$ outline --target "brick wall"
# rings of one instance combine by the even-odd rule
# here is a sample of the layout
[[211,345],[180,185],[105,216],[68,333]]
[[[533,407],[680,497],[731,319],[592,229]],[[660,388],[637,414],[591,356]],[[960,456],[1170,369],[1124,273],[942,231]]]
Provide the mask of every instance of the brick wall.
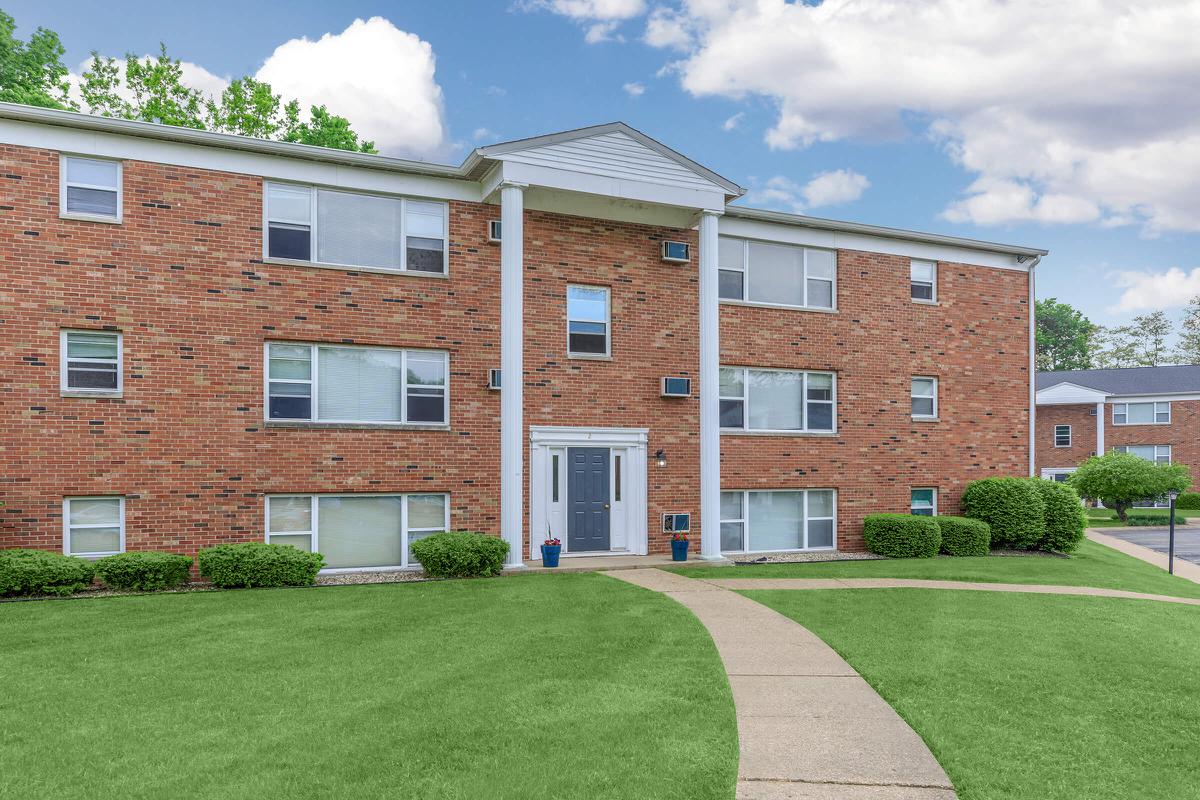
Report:
[[[257,177],[130,161],[124,167],[124,222],[120,226],[58,218],[58,153],[0,145],[0,234],[5,273],[0,292],[0,416],[5,424],[0,456],[0,546],[61,547],[63,496],[125,494],[127,549],[194,550],[218,542],[262,539],[264,494],[280,492],[449,492],[452,527],[499,534],[499,394],[486,390],[487,370],[499,366],[499,248],[485,241],[496,206],[450,203],[450,276],[443,279],[261,263],[261,182]],[[1027,320],[1024,273],[951,264],[940,264],[938,307],[908,301],[908,258],[841,251],[837,315],[723,305],[722,363],[837,371],[839,432],[835,437],[722,437],[724,484],[729,488],[838,488],[839,548],[861,549],[861,517],[868,512],[906,510],[910,486],[938,486],[941,513],[953,511],[964,482],[977,476],[1026,472]],[[698,367],[696,266],[664,264],[657,253],[662,237],[695,241],[693,232],[530,212],[526,213],[526,425],[586,425],[649,428],[649,452],[666,451],[667,467],[648,466],[650,551],[668,550],[658,519],[663,511],[699,511],[698,397],[669,401],[658,396],[663,375],[695,376]],[[274,340],[430,347],[450,351],[450,431],[266,427],[263,422],[263,343]],[[124,336],[125,394],[118,400],[59,396],[59,331],[64,328],[120,330]],[[571,282],[611,287],[612,361],[578,360],[566,357],[566,286]],[[941,422],[913,423],[909,416],[909,377],[938,375]]]

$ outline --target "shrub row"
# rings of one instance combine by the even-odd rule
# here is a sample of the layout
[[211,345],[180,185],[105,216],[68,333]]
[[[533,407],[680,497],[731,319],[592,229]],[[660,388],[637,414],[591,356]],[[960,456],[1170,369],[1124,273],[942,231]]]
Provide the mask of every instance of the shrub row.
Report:
[[919,516],[903,514],[879,514],[866,517],[864,521],[864,537],[868,550],[874,553],[894,558],[930,558],[940,553],[956,556],[970,556],[987,555],[989,550],[990,532],[988,525],[980,520],[951,516]]
[[1072,552],[1083,538],[1086,520],[1080,499],[1074,488],[1066,484],[1038,478],[1003,477],[982,479],[968,484],[962,496],[962,506],[966,516],[982,520],[990,525],[992,546],[1011,549],[1026,550],[1034,549],[1067,553]]
[[[1169,515],[1160,515],[1131,512],[1127,514],[1126,521],[1129,526],[1164,526],[1169,524]],[[1183,525],[1187,523],[1186,517],[1176,514],[1175,519],[1175,525]]]
[[508,543],[500,538],[465,532],[448,532],[429,536],[412,543],[412,552],[428,576],[436,578],[452,578],[485,577],[499,574],[509,549]]
[[81,558],[71,557],[49,551],[12,549],[14,550],[0,550],[0,596],[17,595],[68,595],[92,585],[96,568],[95,563]]
[[1183,492],[1177,497],[1176,506],[1177,509],[1192,510],[1200,510],[1200,493],[1196,492]]

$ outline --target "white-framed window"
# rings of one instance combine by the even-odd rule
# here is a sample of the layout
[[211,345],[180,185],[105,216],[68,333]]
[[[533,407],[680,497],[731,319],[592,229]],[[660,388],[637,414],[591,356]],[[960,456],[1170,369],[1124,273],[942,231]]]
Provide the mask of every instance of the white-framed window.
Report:
[[912,488],[910,494],[910,514],[922,516],[937,516],[937,488]]
[[265,190],[264,215],[264,257],[352,268],[356,267],[425,274],[446,274],[448,270],[448,207],[446,203],[273,182],[267,182]]
[[1171,464],[1172,450],[1171,445],[1128,445],[1126,446],[1116,446],[1112,449],[1115,451],[1133,454],[1149,461],[1161,464]]
[[1140,402],[1138,403],[1114,403],[1112,407],[1112,421],[1114,425],[1167,424],[1171,423],[1171,402]]
[[122,334],[115,332],[79,330],[62,330],[60,334],[60,387],[63,392],[103,395],[117,395],[123,391],[122,347]]
[[798,308],[832,310],[836,308],[836,256],[835,251],[728,237],[720,237],[718,247],[719,299]]
[[338,423],[371,423],[449,424],[449,356],[447,352],[388,348],[274,342],[265,344],[265,402],[267,419]]
[[1063,425],[1054,425],[1054,446],[1066,448],[1072,446],[1072,426],[1068,424]]
[[934,377],[913,376],[911,380],[910,398],[911,402],[911,414],[914,419],[936,419],[938,415],[938,406],[937,395],[938,379]]
[[725,430],[740,430],[776,432],[833,432],[836,428],[836,373],[736,367],[720,367],[720,427]]
[[122,161],[65,155],[60,156],[60,216],[86,220],[121,223],[123,210]]
[[91,557],[99,557],[124,552],[125,546],[125,517],[124,498],[118,496],[66,497],[63,503],[63,521],[64,529],[63,552],[68,555]]
[[567,287],[568,354],[572,356],[604,357],[611,355],[610,316],[610,291],[609,287],[572,285]]
[[831,489],[809,489],[805,490],[773,490],[721,491],[721,550],[727,552],[752,552],[802,550],[835,550],[836,512],[836,491]]
[[411,553],[411,545],[419,539],[449,529],[449,495],[442,493],[414,493],[410,494],[363,494],[269,495],[266,499],[266,523],[265,540],[270,543],[291,545],[303,550],[319,552],[324,556],[326,569],[362,569],[406,567],[418,565]]
[[910,263],[910,291],[912,300],[922,302],[936,302],[936,285],[937,265],[935,261],[918,260],[914,259]]

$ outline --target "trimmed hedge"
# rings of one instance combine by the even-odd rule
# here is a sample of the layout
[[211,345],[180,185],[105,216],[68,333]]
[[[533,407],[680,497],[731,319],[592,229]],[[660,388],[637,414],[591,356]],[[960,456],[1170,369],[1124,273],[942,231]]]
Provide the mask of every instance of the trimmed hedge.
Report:
[[411,544],[412,553],[428,576],[436,578],[458,578],[494,576],[500,574],[509,546],[507,542],[497,537],[467,532],[449,532],[430,535]]
[[952,556],[985,556],[989,554],[991,535],[990,528],[986,522],[978,519],[954,516],[938,516],[933,518],[939,527],[941,535],[941,553]]
[[1200,493],[1194,492],[1182,492],[1177,499],[1176,504],[1176,509],[1195,510],[1200,510]]
[[91,586],[96,572],[94,563],[88,560],[43,550],[10,549],[0,551],[0,595],[30,595],[51,594],[64,596]]
[[127,552],[101,558],[96,563],[97,574],[106,585],[114,589],[134,591],[157,591],[176,587],[188,582],[192,559],[184,555],[153,551],[136,552]]
[[[1169,525],[1169,514],[1156,515],[1141,513],[1131,513],[1127,514],[1126,523],[1131,526],[1165,526]],[[1187,519],[1180,515],[1176,514],[1175,519],[1175,525],[1183,525],[1187,523]]]
[[873,553],[895,558],[931,558],[937,555],[941,544],[941,531],[934,517],[899,514],[876,514],[865,517],[863,534],[868,549]]
[[301,586],[313,584],[317,573],[325,563],[321,553],[310,553],[288,545],[249,542],[236,544],[226,544],[200,550],[197,557],[200,574],[219,588]]
[[961,504],[965,515],[988,523],[991,533],[991,546],[1015,549],[1034,549],[1044,537],[1046,504],[1038,487],[1029,478],[997,477],[973,481],[968,484],[963,493]]
[[1082,540],[1086,526],[1086,518],[1080,498],[1075,489],[1067,484],[1039,478],[1027,479],[1035,485],[1041,494],[1045,506],[1044,519],[1044,532],[1037,544],[1037,549],[1065,553],[1073,552]]

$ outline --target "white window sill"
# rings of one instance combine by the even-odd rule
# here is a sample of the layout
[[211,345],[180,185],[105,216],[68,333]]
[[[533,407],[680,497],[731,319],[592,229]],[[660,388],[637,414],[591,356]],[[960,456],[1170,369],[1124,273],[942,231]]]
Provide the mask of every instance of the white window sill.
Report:
[[59,215],[59,219],[118,225],[122,224],[122,218],[74,213],[64,212]]
[[96,553],[63,553],[70,557],[82,558],[88,560],[97,560],[101,558],[124,553],[124,550],[119,551]]
[[937,423],[941,421],[940,417],[918,416],[913,415],[911,418],[913,422],[932,423]]
[[568,353],[567,358],[570,360],[597,361],[614,361],[613,356],[609,355],[593,354],[576,354]]
[[729,429],[721,428],[720,435],[744,436],[785,437],[801,437],[834,438],[838,435],[836,431],[790,431]]
[[1167,422],[1158,422],[1136,423],[1117,423],[1115,422],[1111,423],[1113,427],[1130,427],[1153,426],[1165,426],[1173,424],[1169,421]]
[[310,261],[279,258],[263,258],[260,263],[266,265],[274,265],[304,267],[333,270],[345,272],[358,272],[406,277],[445,279],[449,277],[448,272],[439,273],[416,270],[405,270],[363,266],[336,265]]
[[124,393],[120,391],[113,392],[109,391],[67,390],[60,390],[60,397],[66,398],[89,399],[121,399]]
[[1069,445],[1055,445],[1053,446],[1057,449],[1069,449],[1073,446]]
[[832,308],[812,307],[800,306],[753,301],[726,299],[720,299],[719,304],[724,305],[778,309],[829,314],[834,314],[838,313],[837,307]]
[[273,428],[321,429],[406,430],[447,431],[451,429],[450,424],[381,422],[346,422],[291,420],[264,420],[265,426]]
[[911,302],[914,304],[930,306],[938,306],[940,305],[939,301],[935,300],[927,300],[923,299],[911,298]]
[[768,556],[778,554],[798,553],[821,552],[837,552],[836,546],[831,547],[805,548],[764,551],[750,551],[746,550],[738,551],[721,551],[722,555],[745,556]]
[[363,573],[377,573],[414,572],[422,570],[419,564],[405,566],[356,567],[342,568],[325,568],[318,571],[318,576]]

